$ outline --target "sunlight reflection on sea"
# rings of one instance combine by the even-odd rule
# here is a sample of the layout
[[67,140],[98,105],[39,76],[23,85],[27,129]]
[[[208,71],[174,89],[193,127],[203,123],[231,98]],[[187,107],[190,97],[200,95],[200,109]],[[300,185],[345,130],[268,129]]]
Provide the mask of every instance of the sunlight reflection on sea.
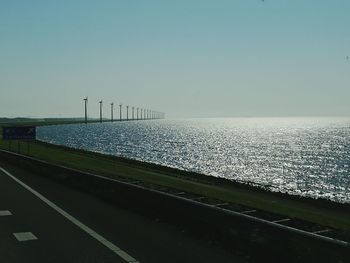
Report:
[[42,127],[38,128],[38,138],[43,141],[66,146],[131,158],[177,168],[240,181],[257,183],[273,191],[287,192],[293,194],[314,197],[321,197],[340,202],[350,202],[350,196],[350,119],[344,118],[320,118],[316,119],[308,118],[222,118],[218,119],[196,119],[139,121],[54,126]]

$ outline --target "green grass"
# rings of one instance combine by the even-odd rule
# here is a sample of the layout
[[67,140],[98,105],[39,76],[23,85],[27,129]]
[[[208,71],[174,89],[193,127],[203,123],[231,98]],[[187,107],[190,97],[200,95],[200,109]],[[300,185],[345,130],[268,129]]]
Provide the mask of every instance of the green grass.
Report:
[[[291,197],[287,195],[277,194],[250,187],[228,182],[227,180],[218,180],[211,179],[202,175],[197,178],[195,175],[189,176],[189,173],[173,169],[167,169],[159,166],[147,164],[135,161],[129,161],[125,159],[98,154],[51,145],[35,141],[29,143],[31,156],[53,163],[63,165],[84,171],[102,175],[112,178],[125,178],[142,181],[152,185],[156,185],[174,188],[179,190],[191,192],[213,198],[236,203],[268,211],[302,219],[328,226],[346,230],[350,230],[350,214],[349,205],[335,204],[329,201],[320,201],[303,198]],[[27,142],[20,142],[20,153],[27,154]],[[9,141],[0,141],[0,148],[9,149]],[[17,151],[18,142],[12,142],[12,151]]]

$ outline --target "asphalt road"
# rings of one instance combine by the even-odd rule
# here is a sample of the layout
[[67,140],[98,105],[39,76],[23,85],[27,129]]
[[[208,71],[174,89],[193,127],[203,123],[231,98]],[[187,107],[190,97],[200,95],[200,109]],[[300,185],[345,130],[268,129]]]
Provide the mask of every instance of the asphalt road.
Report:
[[120,208],[90,195],[8,164],[0,160],[0,167],[6,170],[0,172],[0,261],[5,263],[32,262],[38,263],[73,262],[116,262],[168,263],[201,262],[247,262],[245,258],[227,250],[185,231],[179,227]]

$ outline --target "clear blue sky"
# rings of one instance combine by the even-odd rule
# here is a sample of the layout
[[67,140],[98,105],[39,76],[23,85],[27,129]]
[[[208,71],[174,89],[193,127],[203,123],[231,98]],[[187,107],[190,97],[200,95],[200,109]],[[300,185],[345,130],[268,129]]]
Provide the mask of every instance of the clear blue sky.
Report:
[[234,0],[109,0],[37,0],[33,1],[0,0],[0,116],[21,116],[52,117],[83,116],[83,96],[89,96],[90,116],[98,116],[98,100],[102,99],[105,103],[105,111],[110,101],[165,111],[171,117],[269,116],[350,115],[350,61],[346,62],[346,56],[350,56],[350,0]]

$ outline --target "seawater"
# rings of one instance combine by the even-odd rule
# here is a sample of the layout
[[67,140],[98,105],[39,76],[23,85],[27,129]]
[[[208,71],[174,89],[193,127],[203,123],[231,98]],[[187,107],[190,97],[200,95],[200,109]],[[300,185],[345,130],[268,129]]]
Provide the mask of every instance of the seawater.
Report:
[[350,202],[350,118],[222,118],[218,119],[196,119],[135,121],[106,123],[46,126],[38,128],[37,135],[40,140],[51,143],[80,149],[126,157],[208,175],[257,184],[272,191],[286,192],[291,194],[319,198],[324,198],[339,202]]

